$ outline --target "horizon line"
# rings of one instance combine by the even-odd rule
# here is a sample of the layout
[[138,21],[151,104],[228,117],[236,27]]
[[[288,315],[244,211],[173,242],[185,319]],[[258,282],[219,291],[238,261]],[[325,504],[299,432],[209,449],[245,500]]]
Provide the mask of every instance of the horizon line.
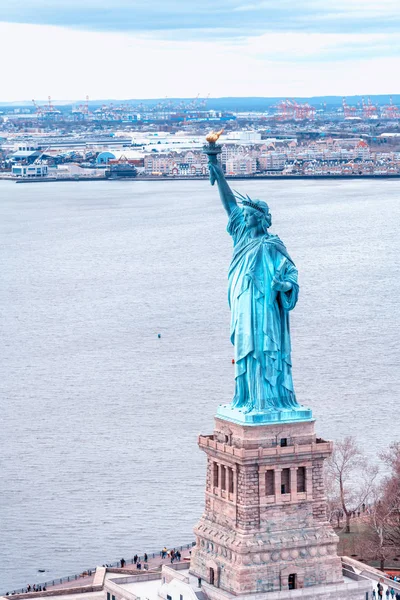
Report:
[[[257,100],[303,99],[305,100],[327,98],[373,98],[385,96],[390,97],[400,97],[400,92],[396,93],[385,92],[377,94],[364,93],[354,94],[325,94],[304,96],[296,95],[262,96],[253,96],[249,95],[243,96],[198,96],[199,101],[207,99],[208,102],[214,100],[247,100],[245,99]],[[193,100],[198,99],[194,96],[153,96],[155,97],[132,98],[89,98],[89,104],[95,102],[130,102],[188,100]],[[86,102],[86,97],[70,99],[59,99],[51,97],[51,101],[54,105],[55,103],[72,104],[78,102]],[[0,105],[24,103],[32,104],[32,99],[18,99],[14,100],[0,100]],[[46,103],[50,102],[49,97],[35,100],[35,102]]]

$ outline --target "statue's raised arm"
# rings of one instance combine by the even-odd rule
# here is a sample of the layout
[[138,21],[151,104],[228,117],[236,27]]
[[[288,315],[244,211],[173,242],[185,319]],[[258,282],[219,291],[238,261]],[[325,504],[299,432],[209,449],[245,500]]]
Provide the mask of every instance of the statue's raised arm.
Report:
[[219,164],[217,156],[221,151],[220,146],[216,146],[216,142],[224,130],[219,131],[221,132],[211,132],[206,138],[207,143],[203,148],[204,153],[207,154],[209,160],[208,164],[210,176],[211,185],[217,182],[219,192],[222,203],[228,215],[230,215],[233,210],[237,205],[235,197],[227,182],[220,163]]

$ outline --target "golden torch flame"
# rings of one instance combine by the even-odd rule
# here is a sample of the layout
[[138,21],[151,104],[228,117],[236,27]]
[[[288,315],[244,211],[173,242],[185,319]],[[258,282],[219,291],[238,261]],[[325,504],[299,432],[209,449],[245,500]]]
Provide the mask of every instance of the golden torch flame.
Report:
[[222,129],[218,132],[213,131],[206,136],[206,141],[210,143],[215,143],[223,133],[224,129]]

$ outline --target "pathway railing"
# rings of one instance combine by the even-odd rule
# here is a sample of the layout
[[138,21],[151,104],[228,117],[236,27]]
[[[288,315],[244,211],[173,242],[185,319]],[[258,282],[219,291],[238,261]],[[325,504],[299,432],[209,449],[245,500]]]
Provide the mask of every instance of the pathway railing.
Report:
[[[42,591],[44,587],[47,589],[50,587],[56,586],[64,583],[76,581],[94,575],[96,567],[82,571],[81,573],[52,579],[42,583],[35,583],[36,588],[41,587]],[[27,592],[27,587],[16,589],[8,591],[7,595],[12,596],[16,594],[22,594]],[[188,550],[194,546],[195,542],[177,547],[174,547],[174,551],[181,551]],[[120,567],[122,561],[118,560],[111,563],[105,563],[103,565],[111,568]],[[148,559],[153,559],[159,556],[161,558],[162,553],[160,550],[159,552],[147,553]],[[134,558],[125,559],[125,565],[134,564]],[[138,556],[138,560],[142,563],[144,562],[144,555]],[[28,593],[39,591],[31,589]],[[1,594],[6,596],[6,593]]]

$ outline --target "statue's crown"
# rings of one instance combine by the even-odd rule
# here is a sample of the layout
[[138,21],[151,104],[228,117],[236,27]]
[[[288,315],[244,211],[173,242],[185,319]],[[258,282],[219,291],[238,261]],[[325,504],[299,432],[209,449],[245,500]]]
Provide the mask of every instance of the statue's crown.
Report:
[[239,193],[235,191],[235,196],[238,201],[244,206],[248,206],[253,209],[258,211],[265,215],[269,214],[269,208],[267,204],[263,202],[260,204],[251,200],[251,199],[247,194],[247,197],[246,197]]
[[243,200],[242,203],[242,205],[251,207],[251,208],[256,210],[260,212],[265,215],[266,214],[268,214],[268,211],[265,210],[260,206],[254,203],[253,201]]

